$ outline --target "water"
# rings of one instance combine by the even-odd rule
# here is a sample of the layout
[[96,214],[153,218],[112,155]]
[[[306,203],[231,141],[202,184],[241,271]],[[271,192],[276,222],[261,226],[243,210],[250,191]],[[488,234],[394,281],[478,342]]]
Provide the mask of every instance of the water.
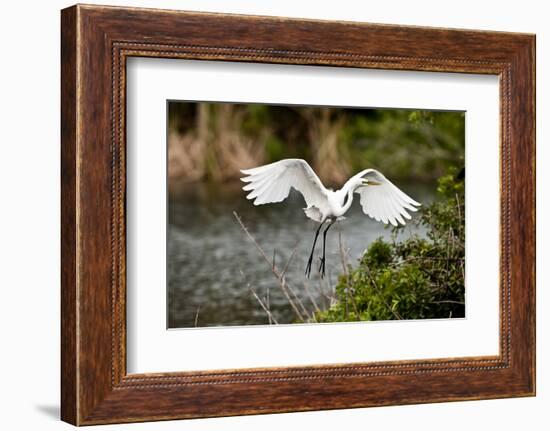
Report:
[[[237,212],[249,231],[270,258],[275,255],[276,266],[283,268],[295,247],[296,251],[286,271],[286,278],[307,308],[313,307],[312,297],[319,307],[328,306],[328,293],[342,270],[339,233],[351,264],[356,264],[357,260],[372,241],[381,236],[389,239],[391,231],[362,213],[358,199],[354,199],[352,207],[346,215],[346,219],[332,227],[327,237],[326,276],[324,280],[320,280],[317,270],[322,244],[319,240],[309,283],[309,296],[304,286],[305,281],[304,270],[318,224],[306,218],[302,210],[304,203],[300,194],[293,190],[284,203],[255,206],[245,198],[245,192],[241,190],[241,182],[220,185],[194,184],[170,184],[167,247],[168,263],[168,284],[169,328],[204,326],[268,324],[268,316],[250,291],[251,287],[263,301],[269,296],[269,307],[277,323],[292,323],[296,317],[269,266],[238,223],[233,213]],[[406,183],[397,185],[417,201],[426,204],[434,199],[434,185]],[[409,224],[400,234],[401,238],[423,232]]]

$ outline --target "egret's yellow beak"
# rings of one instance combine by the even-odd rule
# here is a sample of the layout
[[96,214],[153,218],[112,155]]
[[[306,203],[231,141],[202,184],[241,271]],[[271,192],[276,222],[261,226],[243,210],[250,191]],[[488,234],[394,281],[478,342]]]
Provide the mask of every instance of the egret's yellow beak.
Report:
[[362,183],[364,186],[377,185],[381,185],[381,183],[376,181],[365,179],[363,179]]

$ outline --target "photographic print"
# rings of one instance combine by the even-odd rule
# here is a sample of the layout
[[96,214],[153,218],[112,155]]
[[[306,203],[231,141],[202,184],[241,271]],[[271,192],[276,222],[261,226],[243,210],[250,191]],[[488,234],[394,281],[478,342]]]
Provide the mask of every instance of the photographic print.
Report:
[[465,112],[175,101],[167,102],[168,176],[167,284],[168,328],[349,322],[387,320],[464,318],[465,314],[465,147]]

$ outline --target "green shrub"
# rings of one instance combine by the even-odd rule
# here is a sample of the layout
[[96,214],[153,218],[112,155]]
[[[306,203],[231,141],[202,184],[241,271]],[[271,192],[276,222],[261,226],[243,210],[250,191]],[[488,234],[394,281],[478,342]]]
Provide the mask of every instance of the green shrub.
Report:
[[372,320],[411,319],[465,317],[464,296],[464,178],[463,171],[457,173],[457,169],[451,169],[449,173],[438,180],[438,198],[434,203],[420,208],[419,213],[409,222],[424,226],[428,230],[425,237],[415,236],[403,241],[397,241],[396,234],[403,227],[393,228],[392,240],[388,241],[379,238],[370,245],[361,258],[357,267],[348,266],[346,273],[340,276],[336,288],[336,301],[327,311],[316,313],[316,320],[321,322]]

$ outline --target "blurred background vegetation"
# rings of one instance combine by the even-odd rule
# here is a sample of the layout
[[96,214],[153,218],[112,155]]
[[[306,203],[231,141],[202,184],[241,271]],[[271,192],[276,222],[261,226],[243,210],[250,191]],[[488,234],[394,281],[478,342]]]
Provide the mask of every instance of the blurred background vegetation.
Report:
[[[168,107],[168,320],[169,327],[236,325],[284,323],[463,317],[465,312],[464,295],[464,185],[465,117],[463,112],[217,103],[169,102]],[[302,215],[303,199],[295,190],[284,203],[254,207],[244,196],[239,170],[277,161],[285,158],[302,158],[308,161],[325,185],[337,189],[353,174],[365,168],[376,168],[423,206],[403,228],[390,229],[364,215],[355,201],[345,222],[337,224],[327,242],[327,277],[321,280],[316,273],[309,281],[303,275],[316,225]],[[268,265],[261,256],[269,256]]]
[[464,113],[390,109],[364,109],[217,103],[169,103],[169,177],[190,181],[224,181],[239,178],[239,169],[256,166],[286,158],[302,158],[308,160],[326,185],[339,186],[353,173],[368,167],[379,169],[388,177],[397,180],[414,179],[418,181],[435,179],[444,174],[449,166],[462,166],[464,162]]

